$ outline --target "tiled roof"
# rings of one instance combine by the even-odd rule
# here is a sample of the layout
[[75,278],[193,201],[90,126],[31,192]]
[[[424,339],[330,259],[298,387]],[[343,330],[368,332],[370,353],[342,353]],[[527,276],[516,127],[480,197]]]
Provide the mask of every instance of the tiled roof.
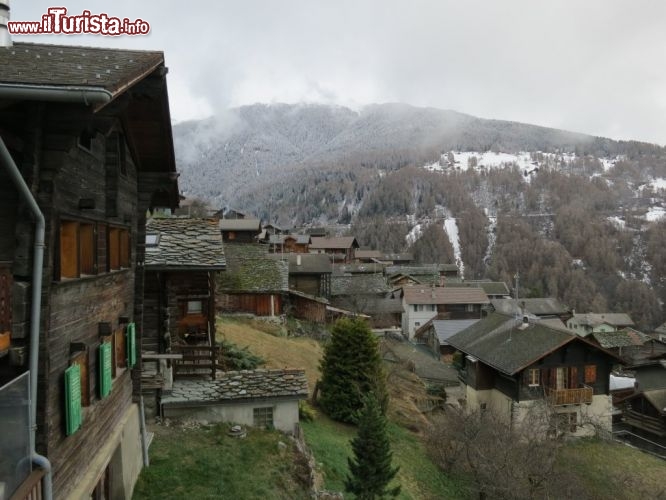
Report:
[[510,315],[521,314],[522,312],[521,308],[524,304],[525,312],[538,316],[559,315],[567,313],[569,311],[568,307],[555,298],[536,298],[514,299],[505,298],[507,299],[495,299],[490,302],[497,312]]
[[214,403],[275,398],[288,399],[304,399],[308,397],[308,386],[304,369],[260,369],[254,370],[233,371],[218,373],[216,380],[179,380],[174,382],[171,394],[162,396],[162,404],[173,407],[181,405]]
[[266,246],[258,244],[226,243],[225,248],[227,270],[219,275],[219,290],[230,293],[255,293],[288,292],[288,263],[268,256]]
[[380,294],[389,292],[389,288],[383,275],[381,274],[356,274],[352,275],[333,275],[331,279],[331,296],[366,294]]
[[483,290],[479,288],[465,288],[433,287],[413,285],[415,286],[403,286],[404,297],[406,304],[489,304],[490,302],[487,296]]
[[64,87],[69,86],[101,88],[115,95],[153,71],[164,62],[163,52],[146,51],[23,43],[15,43],[12,47],[0,48],[0,84],[17,84]]
[[334,238],[312,237],[310,247],[312,249],[348,249],[354,247],[358,247],[358,243],[354,237],[338,237]]
[[225,268],[225,255],[221,235],[217,227],[217,221],[212,219],[168,218],[154,218],[147,221],[146,226],[146,235],[158,235],[158,244],[154,246],[146,245],[145,265],[148,270],[167,269],[205,269],[212,270]]
[[260,219],[249,219],[219,219],[219,229],[222,231],[253,231],[259,234],[260,230]]
[[471,326],[448,338],[448,343],[455,348],[508,375],[512,375],[549,353],[573,340],[580,339],[572,332],[551,328],[538,322],[530,323],[526,328],[522,328],[522,319],[518,319],[498,313],[492,313]]

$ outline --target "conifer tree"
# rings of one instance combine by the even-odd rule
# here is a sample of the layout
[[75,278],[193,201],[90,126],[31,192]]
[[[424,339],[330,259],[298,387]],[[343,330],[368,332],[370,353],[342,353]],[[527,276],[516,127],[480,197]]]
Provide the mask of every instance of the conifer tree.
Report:
[[347,458],[350,472],[345,481],[345,487],[346,491],[354,494],[358,500],[372,500],[397,496],[400,491],[400,485],[389,489],[388,486],[400,468],[391,466],[392,454],[386,428],[386,418],[374,394],[370,394],[365,398],[365,405],[360,415],[358,423],[358,434],[351,442],[354,458]]
[[360,410],[364,407],[364,396],[371,392],[376,394],[381,406],[385,407],[387,400],[385,381],[381,358],[378,348],[378,341],[365,321],[359,318],[348,319],[344,318],[337,321],[333,327],[330,342],[326,345],[320,368],[322,376],[319,385],[321,395],[318,401],[325,413],[335,420],[356,424]]

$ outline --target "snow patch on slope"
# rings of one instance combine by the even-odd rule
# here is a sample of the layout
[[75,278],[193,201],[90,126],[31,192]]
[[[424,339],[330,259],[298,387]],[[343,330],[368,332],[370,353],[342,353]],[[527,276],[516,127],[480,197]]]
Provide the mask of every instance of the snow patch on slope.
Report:
[[461,257],[461,253],[457,221],[455,218],[447,217],[445,219],[443,228],[447,235],[452,245],[454,253],[454,257],[457,265],[460,271],[461,278],[464,278],[464,264]]
[[421,237],[422,233],[422,225],[420,224],[416,224],[405,237],[408,246],[411,246]]

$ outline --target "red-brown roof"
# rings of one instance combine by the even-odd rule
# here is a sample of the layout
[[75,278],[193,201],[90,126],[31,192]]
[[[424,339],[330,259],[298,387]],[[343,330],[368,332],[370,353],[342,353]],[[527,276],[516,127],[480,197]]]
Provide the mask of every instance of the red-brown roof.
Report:
[[489,304],[490,302],[487,296],[481,288],[459,288],[439,287],[417,286],[407,286],[403,288],[405,302],[408,304]]

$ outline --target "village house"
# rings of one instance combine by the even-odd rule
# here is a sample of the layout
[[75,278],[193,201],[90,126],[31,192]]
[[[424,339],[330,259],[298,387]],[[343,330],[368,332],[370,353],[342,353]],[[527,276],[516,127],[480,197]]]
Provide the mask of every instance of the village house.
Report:
[[489,306],[490,302],[486,294],[479,288],[461,288],[422,286],[406,286],[402,288],[400,294],[403,306],[402,323],[403,334],[409,339],[413,339],[416,329],[440,314],[447,319],[480,319],[484,310]]
[[286,300],[289,290],[289,270],[288,263],[280,259],[272,258],[267,252],[266,245],[237,243],[230,243],[225,245],[226,271],[218,274],[218,293],[217,307],[219,311],[227,313],[243,313],[266,317],[273,317],[283,314]]
[[443,286],[463,288],[481,288],[491,300],[500,299],[506,299],[510,298],[510,292],[505,282],[495,282],[487,280],[468,280],[459,282],[453,281],[444,281]]
[[[611,400],[609,394],[609,382],[612,365],[622,361],[606,350],[561,326],[556,327],[551,324],[494,312],[448,339],[448,344],[462,353],[460,375],[465,392],[466,408],[471,411],[492,411],[507,422],[519,425],[531,411],[546,411],[554,413],[558,432],[579,436],[593,434],[596,428],[611,430]],[[545,403],[539,410],[538,403]],[[545,436],[549,429],[544,429]]]
[[625,425],[629,426],[632,432],[654,442],[663,447],[659,450],[661,455],[666,455],[666,355],[658,358],[643,361],[639,364],[628,366],[627,370],[634,371],[636,381],[635,392],[622,400],[618,403],[622,410],[622,420]]
[[332,266],[328,255],[310,254],[274,254],[270,256],[278,260],[282,260],[288,263],[288,279],[290,291],[297,291],[306,294],[326,298],[330,298],[331,290],[331,282]]
[[359,246],[354,237],[338,237],[334,238],[316,237],[312,236],[309,248],[310,253],[321,254],[326,254],[330,256],[334,263],[343,263],[347,264],[352,262],[354,258],[354,252]]
[[219,229],[221,232],[224,242],[245,243],[256,243],[261,230],[261,222],[259,219],[237,218],[232,219],[223,219],[219,220]]
[[4,432],[0,444],[0,495],[6,498],[129,498],[142,466],[147,444],[139,409],[141,360],[138,354],[143,328],[144,251],[146,212],[157,207],[175,208],[179,200],[163,54],[158,52],[18,43],[0,50],[0,249],[3,328],[9,327],[9,355],[0,358],[0,423]]
[[414,339],[418,343],[427,345],[435,355],[444,357],[449,361],[456,350],[448,343],[448,339],[452,336],[480,321],[480,319],[464,319],[460,320],[440,319],[437,316],[418,328],[415,332]]
[[387,266],[385,270],[386,276],[394,283],[397,276],[406,276],[423,285],[429,285],[442,286],[446,283],[453,281],[455,282],[460,281],[459,270],[456,264],[430,264],[426,265],[395,265]]
[[579,335],[584,337],[592,333],[601,332],[609,332],[616,331],[622,328],[634,326],[633,320],[625,313],[594,313],[578,314],[574,312],[571,317],[566,323],[567,327],[575,332]]
[[269,251],[273,253],[297,253],[308,254],[311,238],[309,235],[295,234],[275,234],[268,237]]
[[161,355],[180,351],[179,346],[199,345],[212,346],[215,341],[215,290],[216,274],[226,268],[221,236],[215,219],[167,218],[152,218],[147,222],[146,237],[143,337],[141,348],[143,358],[142,387],[145,401],[151,415],[157,407],[159,391],[169,386],[174,376],[171,362],[177,359]]

